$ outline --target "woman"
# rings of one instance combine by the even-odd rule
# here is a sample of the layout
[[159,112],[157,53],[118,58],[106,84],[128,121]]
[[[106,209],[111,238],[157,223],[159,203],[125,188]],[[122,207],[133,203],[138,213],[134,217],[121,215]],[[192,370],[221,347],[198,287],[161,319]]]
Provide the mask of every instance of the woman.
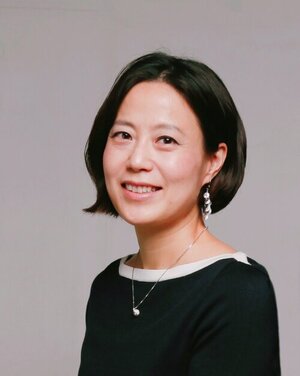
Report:
[[277,311],[273,288],[266,269],[244,253],[236,251],[209,232],[205,223],[209,215],[223,209],[233,198],[243,179],[246,157],[246,138],[242,122],[230,95],[219,77],[206,65],[192,60],[179,58],[162,53],[153,53],[138,58],[121,71],[96,117],[86,148],[87,167],[97,189],[97,201],[85,211],[93,213],[98,212],[121,217],[135,227],[139,248],[138,252],[115,261],[96,277],[92,285],[86,316],[86,333],[81,354],[80,376],[105,375],[140,375],[263,376],[280,374]]

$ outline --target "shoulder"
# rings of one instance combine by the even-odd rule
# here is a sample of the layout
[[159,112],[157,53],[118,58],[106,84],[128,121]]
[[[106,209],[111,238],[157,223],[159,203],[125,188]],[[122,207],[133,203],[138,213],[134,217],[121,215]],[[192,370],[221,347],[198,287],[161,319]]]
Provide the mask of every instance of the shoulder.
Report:
[[[205,306],[205,313],[201,315],[201,324],[195,332],[197,350],[202,349],[202,346],[211,351],[211,360],[215,356],[217,351],[219,363],[210,362],[211,372],[208,374],[229,375],[280,375],[278,323],[276,302],[273,287],[266,268],[247,256],[249,264],[232,259],[220,260],[218,267],[218,272],[211,281],[205,293],[205,299],[201,300]],[[195,375],[199,373],[199,368],[202,364],[202,351],[195,351],[192,367]]]
[[248,257],[249,264],[248,264],[231,259],[218,274],[215,278],[210,287],[210,293],[219,301],[223,302],[224,309],[229,309],[239,311],[240,314],[247,314],[251,313],[257,316],[257,314],[262,314],[266,316],[276,313],[276,305],[274,289],[268,273],[265,267],[254,260]]
[[268,287],[271,283],[268,271],[264,266],[253,259],[247,256],[248,263],[238,261],[237,259],[233,258],[230,261],[220,272],[218,276],[218,279],[227,285],[234,287],[238,286],[244,289],[253,289],[257,290],[257,288],[264,289]]
[[119,275],[118,271],[121,258],[120,258],[113,261],[102,270],[93,280],[91,288],[92,290],[104,284],[109,283],[117,279],[115,278]]

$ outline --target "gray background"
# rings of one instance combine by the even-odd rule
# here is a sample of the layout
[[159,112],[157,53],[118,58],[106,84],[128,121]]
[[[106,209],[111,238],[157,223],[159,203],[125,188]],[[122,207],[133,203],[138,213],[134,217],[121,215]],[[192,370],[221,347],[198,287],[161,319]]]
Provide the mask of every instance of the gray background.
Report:
[[232,204],[221,213],[210,219],[210,229],[221,238],[267,267],[275,288],[279,311],[281,351],[283,375],[292,376],[300,374],[299,361],[299,248],[298,218],[299,168],[300,6],[297,1],[184,1],[165,0],[141,1],[48,1],[0,1],[0,85],[1,89],[0,116],[1,217],[0,306],[0,374],[7,376],[31,375],[48,376],[71,376],[77,373],[84,330],[85,307],[93,277],[114,259],[137,249],[132,227],[118,220],[84,214],[80,210],[93,202],[95,192],[84,166],[83,149],[96,112],[119,70],[129,61],[142,54],[160,48],[172,53],[200,59],[215,69],[229,88],[244,121],[248,135],[249,157],[245,181]]

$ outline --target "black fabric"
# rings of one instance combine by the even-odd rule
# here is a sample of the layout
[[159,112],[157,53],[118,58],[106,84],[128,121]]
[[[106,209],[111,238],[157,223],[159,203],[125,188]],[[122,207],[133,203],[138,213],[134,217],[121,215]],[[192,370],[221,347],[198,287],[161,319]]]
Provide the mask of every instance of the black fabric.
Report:
[[[92,286],[86,314],[86,332],[82,348],[79,376],[158,376],[162,375],[215,376],[280,376],[278,327],[276,301],[272,284],[265,268],[249,257],[250,265],[229,258],[218,261],[200,270],[186,276],[159,282],[153,291],[140,307],[141,313],[137,318],[132,315],[131,280],[119,275],[118,269],[120,260],[114,262],[95,278]],[[142,299],[153,283],[135,281],[135,297],[137,303]]]

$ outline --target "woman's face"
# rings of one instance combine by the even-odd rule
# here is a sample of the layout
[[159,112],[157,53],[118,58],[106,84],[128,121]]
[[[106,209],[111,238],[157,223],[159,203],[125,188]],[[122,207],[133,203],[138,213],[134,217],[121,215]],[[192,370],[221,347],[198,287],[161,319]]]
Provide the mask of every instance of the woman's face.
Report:
[[124,99],[117,114],[116,119],[110,131],[104,152],[103,163],[106,187],[112,202],[121,217],[130,223],[137,226],[148,225],[172,225],[186,222],[193,216],[198,215],[198,207],[197,200],[201,187],[210,180],[209,172],[210,162],[204,150],[203,136],[197,118],[186,100],[169,84],[159,81],[139,83],[131,89]]

